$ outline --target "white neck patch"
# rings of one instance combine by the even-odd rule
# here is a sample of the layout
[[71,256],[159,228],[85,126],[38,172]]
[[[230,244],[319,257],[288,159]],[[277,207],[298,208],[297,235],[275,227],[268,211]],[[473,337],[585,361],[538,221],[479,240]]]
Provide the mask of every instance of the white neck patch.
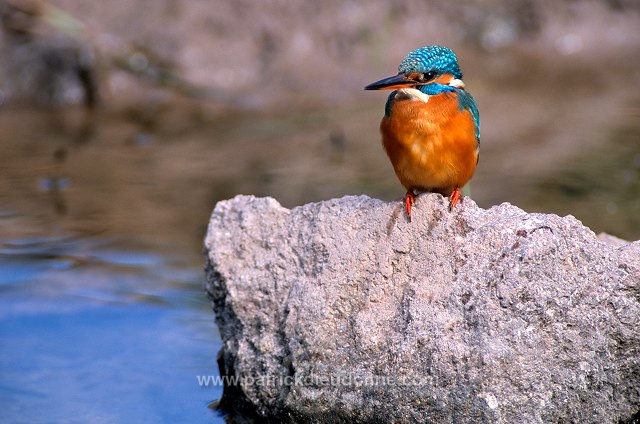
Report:
[[462,89],[465,88],[465,85],[463,81],[459,79],[453,78],[448,83],[449,86]]

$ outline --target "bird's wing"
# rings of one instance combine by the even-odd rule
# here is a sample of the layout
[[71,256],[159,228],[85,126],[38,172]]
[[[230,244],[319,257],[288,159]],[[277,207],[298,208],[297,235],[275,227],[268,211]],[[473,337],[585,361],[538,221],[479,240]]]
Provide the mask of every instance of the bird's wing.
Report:
[[473,118],[475,125],[475,135],[479,144],[480,138],[480,118],[478,108],[476,103],[473,97],[466,91],[462,89],[457,90],[460,110],[468,110],[471,114]]

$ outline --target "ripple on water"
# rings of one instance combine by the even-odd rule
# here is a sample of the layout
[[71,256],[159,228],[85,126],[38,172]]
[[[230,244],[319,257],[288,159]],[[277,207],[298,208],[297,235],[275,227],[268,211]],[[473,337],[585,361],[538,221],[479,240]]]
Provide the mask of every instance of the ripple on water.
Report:
[[121,247],[122,242],[113,238],[43,237],[9,240],[0,243],[0,367],[0,404],[3,418],[28,422],[60,422],[71,419],[80,422],[128,422],[169,421],[208,422],[223,421],[207,408],[207,404],[221,395],[221,387],[199,387],[196,376],[218,374],[215,359],[221,343],[208,304],[201,292],[201,269],[182,264],[177,259],[155,252]]

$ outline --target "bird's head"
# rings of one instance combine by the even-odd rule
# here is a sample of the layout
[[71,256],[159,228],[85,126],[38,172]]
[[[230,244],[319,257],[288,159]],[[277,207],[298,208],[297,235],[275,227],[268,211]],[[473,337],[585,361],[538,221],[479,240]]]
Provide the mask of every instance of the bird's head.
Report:
[[408,54],[400,64],[398,70],[398,74],[373,83],[366,86],[364,90],[392,90],[404,88],[416,88],[433,84],[447,85],[458,88],[463,88],[462,77],[462,73],[458,64],[456,56],[453,51],[445,47],[439,46],[427,46],[415,50]]

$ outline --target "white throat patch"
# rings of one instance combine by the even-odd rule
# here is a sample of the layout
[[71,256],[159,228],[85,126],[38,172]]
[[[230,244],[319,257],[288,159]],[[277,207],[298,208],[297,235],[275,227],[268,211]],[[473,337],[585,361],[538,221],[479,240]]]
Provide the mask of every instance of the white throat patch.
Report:
[[421,101],[427,103],[429,100],[430,96],[416,89],[412,88],[403,88],[399,89],[395,96],[395,99],[403,100],[402,99]]

